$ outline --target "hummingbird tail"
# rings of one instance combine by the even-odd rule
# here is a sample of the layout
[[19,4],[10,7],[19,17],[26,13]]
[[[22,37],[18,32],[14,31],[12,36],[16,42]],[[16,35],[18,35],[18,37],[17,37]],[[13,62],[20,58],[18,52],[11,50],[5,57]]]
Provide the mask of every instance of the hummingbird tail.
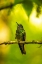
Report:
[[22,43],[20,44],[19,42],[18,44],[22,54],[26,54],[26,52],[24,48],[24,44]]

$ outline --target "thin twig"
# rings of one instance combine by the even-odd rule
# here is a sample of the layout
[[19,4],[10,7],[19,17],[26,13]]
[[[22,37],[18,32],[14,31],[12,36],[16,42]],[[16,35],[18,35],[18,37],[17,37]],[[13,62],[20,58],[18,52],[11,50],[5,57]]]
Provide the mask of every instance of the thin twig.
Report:
[[8,45],[13,44],[23,43],[26,44],[42,44],[42,42],[36,41],[37,42],[33,41],[30,42],[26,41],[19,41],[21,42],[14,41],[10,41],[6,42],[0,43],[0,45],[6,44],[4,45],[10,44]]
[[7,9],[7,8],[11,8],[17,4],[23,3],[23,1],[21,1],[17,3],[10,3],[10,5],[7,5],[0,7],[0,10]]

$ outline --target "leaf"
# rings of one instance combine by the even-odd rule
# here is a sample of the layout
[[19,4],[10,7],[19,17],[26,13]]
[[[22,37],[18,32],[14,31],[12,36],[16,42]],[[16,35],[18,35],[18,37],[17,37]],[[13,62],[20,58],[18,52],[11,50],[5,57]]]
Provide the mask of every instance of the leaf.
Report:
[[32,9],[33,5],[32,1],[24,1],[23,4],[23,6],[28,16],[31,14]]
[[32,0],[32,2],[36,3],[38,5],[42,5],[42,0]]
[[18,4],[23,2],[23,0],[15,0],[15,4]]

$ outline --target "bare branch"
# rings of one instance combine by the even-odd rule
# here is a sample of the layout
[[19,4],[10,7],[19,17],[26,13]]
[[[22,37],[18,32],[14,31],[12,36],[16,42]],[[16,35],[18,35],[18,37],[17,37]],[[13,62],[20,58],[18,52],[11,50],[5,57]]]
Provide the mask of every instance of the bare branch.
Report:
[[38,41],[34,42],[36,41],[30,41],[32,42],[26,41],[21,41],[19,42],[15,41],[10,41],[6,42],[0,43],[0,45],[6,44],[4,45],[11,44],[16,44],[20,43],[29,44],[42,44],[42,42]]

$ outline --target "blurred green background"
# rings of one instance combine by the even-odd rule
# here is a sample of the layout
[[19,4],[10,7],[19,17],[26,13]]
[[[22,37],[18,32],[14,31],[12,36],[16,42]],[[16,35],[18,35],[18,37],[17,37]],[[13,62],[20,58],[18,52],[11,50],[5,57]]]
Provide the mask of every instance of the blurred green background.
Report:
[[[42,40],[42,0],[0,0],[0,43],[6,41],[13,40],[11,41],[15,40],[16,42],[15,35],[15,34],[17,26],[16,22],[21,23],[23,25],[26,32],[26,41],[32,41],[33,40],[38,41]],[[37,44],[26,44],[25,47],[26,51],[26,55],[22,55],[20,50],[18,46],[18,44],[14,44],[10,45],[1,45],[0,48],[0,64],[42,64],[42,45],[39,49],[38,47],[41,45]],[[13,4],[11,8],[10,5],[10,4]],[[10,7],[7,7],[8,6]]]

